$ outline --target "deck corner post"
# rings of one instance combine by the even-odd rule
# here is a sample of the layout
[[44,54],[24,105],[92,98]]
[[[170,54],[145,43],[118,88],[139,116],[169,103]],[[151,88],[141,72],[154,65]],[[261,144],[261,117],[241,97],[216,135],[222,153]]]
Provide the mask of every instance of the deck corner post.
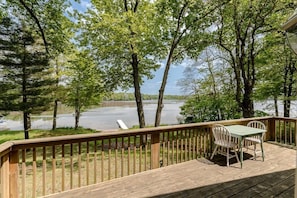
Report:
[[271,118],[269,119],[268,120],[268,125],[266,134],[266,138],[265,141],[275,141],[275,133],[276,127],[275,129],[276,123],[275,124],[276,120],[275,118]]
[[18,154],[18,150],[14,150],[16,151],[11,151],[9,155],[9,197],[12,198],[17,198],[19,197],[18,184],[18,180],[19,174],[18,165],[19,161]]
[[151,134],[151,163],[152,169],[155,169],[160,167],[160,134],[158,132]]

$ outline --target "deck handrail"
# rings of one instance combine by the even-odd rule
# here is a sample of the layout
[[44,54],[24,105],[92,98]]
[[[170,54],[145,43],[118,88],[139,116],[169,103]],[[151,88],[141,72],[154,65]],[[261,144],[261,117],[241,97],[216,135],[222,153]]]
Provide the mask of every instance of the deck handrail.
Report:
[[246,124],[252,120],[256,120],[263,121],[267,127],[266,140],[296,146],[296,128],[297,119],[268,116],[262,117],[219,121],[163,126],[158,127],[105,132],[103,133],[83,134],[10,141],[0,145],[0,159],[1,157],[0,181],[1,197],[34,197],[41,196],[104,181],[115,178],[169,165],[183,162],[203,156],[208,158],[212,150],[213,142],[211,130],[212,125],[217,123],[225,125],[238,124]]

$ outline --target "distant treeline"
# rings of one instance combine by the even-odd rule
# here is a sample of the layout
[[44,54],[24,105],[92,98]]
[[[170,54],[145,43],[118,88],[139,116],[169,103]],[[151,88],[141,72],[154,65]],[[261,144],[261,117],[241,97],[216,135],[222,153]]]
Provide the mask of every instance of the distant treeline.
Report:
[[[135,100],[134,93],[114,93],[109,96],[104,98],[105,101],[113,100],[114,101],[126,101]],[[183,95],[164,95],[164,100],[184,100],[188,97],[187,96]],[[142,97],[143,100],[156,100],[158,99],[158,95],[155,95],[143,94]]]

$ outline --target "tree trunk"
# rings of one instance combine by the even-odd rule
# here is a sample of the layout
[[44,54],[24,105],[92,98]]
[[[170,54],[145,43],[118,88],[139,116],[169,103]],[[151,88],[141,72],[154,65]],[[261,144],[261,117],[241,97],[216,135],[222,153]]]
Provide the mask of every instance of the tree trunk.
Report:
[[75,129],[78,129],[79,125],[80,111],[79,107],[76,107],[75,110]]
[[290,117],[290,111],[291,103],[293,92],[293,85],[295,82],[293,78],[294,74],[296,70],[295,63],[293,59],[291,57],[288,63],[287,62],[288,66],[287,65],[285,69],[284,90],[284,97],[285,95],[284,104],[284,117]]
[[29,135],[30,123],[30,119],[29,119],[30,117],[29,112],[28,114],[25,110],[23,113],[23,117],[24,131],[24,135],[25,139],[29,139]]
[[53,120],[52,130],[55,130],[56,129],[56,125],[57,113],[58,105],[58,101],[57,98],[54,102],[53,118]]
[[139,126],[140,128],[144,128],[145,126],[145,120],[143,106],[141,92],[140,87],[140,83],[139,79],[140,79],[139,75],[138,62],[138,58],[136,53],[133,53],[132,56],[132,60],[133,74],[133,78],[135,93],[134,92],[137,108],[137,110],[139,122]]
[[290,117],[290,106],[291,102],[290,104],[291,101],[288,99],[285,99],[284,102],[284,117]]
[[252,91],[252,87],[246,87],[245,90],[245,94],[244,92],[242,103],[242,107],[241,105],[242,109],[243,117],[245,118],[249,118],[254,116],[254,109],[253,100],[251,98]]
[[277,102],[277,96],[274,96],[274,102],[275,114],[278,118],[279,115]]
[[155,119],[155,127],[158,127],[160,125],[161,119],[161,113],[164,106],[163,104],[163,100],[165,88],[167,81],[169,70],[170,68],[173,55],[173,53],[177,45],[175,40],[174,40],[171,46],[171,47],[167,60],[165,70],[163,76],[162,83],[159,92],[158,102]]
[[[56,98],[54,102],[53,120],[52,130],[55,130],[56,128],[57,111],[58,109],[58,99]],[[56,77],[55,84],[56,88],[56,92],[59,88],[59,66],[58,61],[56,58],[56,62],[55,66],[56,65],[55,69]],[[56,96],[57,98],[57,95]]]

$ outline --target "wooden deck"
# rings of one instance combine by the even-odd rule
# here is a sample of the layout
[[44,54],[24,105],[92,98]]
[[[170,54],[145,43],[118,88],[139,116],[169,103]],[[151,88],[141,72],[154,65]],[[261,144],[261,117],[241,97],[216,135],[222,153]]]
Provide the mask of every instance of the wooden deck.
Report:
[[89,198],[102,197],[106,198],[135,197],[153,197],[157,198],[182,197],[254,197],[283,197],[287,198],[294,197],[294,193],[296,160],[296,150],[281,147],[273,144],[265,143],[264,146],[266,157],[263,163],[260,156],[257,160],[251,160],[252,155],[245,153],[243,166],[242,170],[236,159],[232,160],[228,169],[226,166],[226,158],[221,156],[215,156],[212,161],[202,158],[174,165],[140,173],[89,186],[52,195],[45,197],[56,198],[85,197]]

